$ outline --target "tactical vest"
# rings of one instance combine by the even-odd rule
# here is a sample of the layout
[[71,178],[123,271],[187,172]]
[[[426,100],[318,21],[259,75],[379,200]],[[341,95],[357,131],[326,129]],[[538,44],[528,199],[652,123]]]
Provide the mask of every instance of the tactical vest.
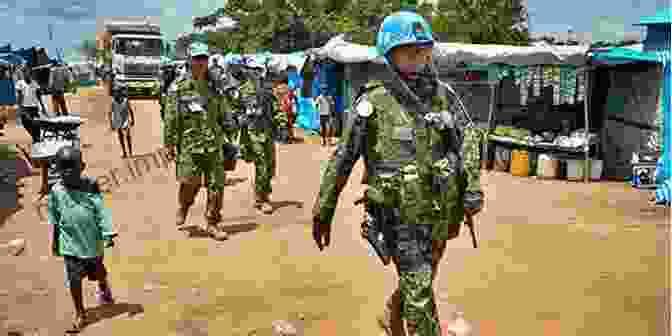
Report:
[[[421,115],[409,112],[383,87],[378,87],[362,96],[361,101],[370,103],[374,112],[366,118],[367,144],[365,159],[369,177],[368,196],[373,202],[400,209],[401,222],[411,224],[436,224],[433,229],[435,237],[439,236],[445,239],[452,239],[457,235],[463,214],[463,206],[464,180],[459,148],[461,144],[457,143],[453,144],[444,132],[429,126]],[[434,103],[432,110],[436,112],[447,110],[447,100],[443,97]]]
[[252,81],[248,80],[240,88],[242,110],[241,113],[244,114],[247,121],[246,126],[250,129],[259,131],[264,130],[270,131],[273,126],[273,110],[272,93],[266,91],[256,87]]
[[182,150],[193,153],[203,153],[214,152],[221,149],[221,140],[219,136],[221,133],[221,126],[217,124],[216,120],[211,119],[212,114],[208,113],[209,103],[207,81],[199,81],[188,79],[178,83],[177,98],[178,130],[179,143],[182,145]]

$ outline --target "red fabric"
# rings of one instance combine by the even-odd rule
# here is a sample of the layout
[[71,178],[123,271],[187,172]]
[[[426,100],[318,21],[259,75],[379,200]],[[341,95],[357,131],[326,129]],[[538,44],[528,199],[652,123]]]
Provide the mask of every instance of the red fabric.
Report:
[[291,91],[282,99],[281,103],[281,107],[282,111],[286,113],[290,122],[290,128],[293,124],[295,117],[293,109],[294,101],[294,96],[292,92]]
[[281,108],[283,112],[290,114],[294,111],[292,111],[294,97],[293,92],[290,91],[289,93],[284,96],[281,102]]

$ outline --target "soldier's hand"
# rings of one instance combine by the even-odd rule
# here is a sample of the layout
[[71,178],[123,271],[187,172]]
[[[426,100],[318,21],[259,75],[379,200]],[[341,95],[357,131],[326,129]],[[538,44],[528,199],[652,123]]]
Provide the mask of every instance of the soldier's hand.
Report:
[[367,239],[369,231],[368,233],[368,228],[369,230],[368,221],[368,214],[366,211],[363,213],[363,217],[360,228],[361,229],[360,232],[361,236],[363,239]]
[[331,223],[322,223],[320,218],[320,214],[319,201],[316,201],[312,211],[313,221],[313,228],[312,232],[313,234],[313,238],[316,243],[321,252],[326,247],[330,245],[331,227]]
[[354,202],[354,205],[364,204],[364,209],[363,216],[360,228],[360,233],[362,237],[362,238],[367,239],[368,235],[368,214],[366,205],[367,197],[365,193],[364,196],[363,196]]

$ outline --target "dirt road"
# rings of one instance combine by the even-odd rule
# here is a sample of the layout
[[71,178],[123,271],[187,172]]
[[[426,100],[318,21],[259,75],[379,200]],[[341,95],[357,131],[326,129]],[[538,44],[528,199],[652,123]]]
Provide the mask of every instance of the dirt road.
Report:
[[[374,318],[397,281],[392,270],[383,268],[357,235],[362,210],[351,205],[360,192],[361,164],[357,166],[338,208],[331,248],[320,253],[311,241],[309,221],[311,206],[318,188],[319,162],[328,156],[327,150],[315,145],[282,145],[279,154],[279,176],[273,181],[276,210],[272,216],[257,215],[252,209],[251,166],[240,162],[225,193],[224,223],[233,234],[228,241],[218,242],[177,232],[173,224],[177,190],[173,167],[157,168],[127,177],[110,195],[114,224],[121,237],[106,258],[118,304],[103,308],[95,307],[93,283],[87,284],[87,302],[97,320],[82,335],[269,335],[272,320],[297,320],[307,335],[358,335],[380,335]],[[669,214],[668,210],[647,207],[647,195],[621,183],[582,184],[511,177],[505,174],[488,174],[483,177],[487,198],[486,210],[476,219],[480,245],[474,250],[467,231],[450,243],[436,284],[442,317],[456,310],[464,311],[467,318],[483,328],[481,335],[551,335],[558,328],[561,335],[669,335]],[[25,256],[0,258],[0,328],[42,332],[38,335],[61,335],[70,322],[73,310],[67,291],[63,288],[63,260],[49,256],[48,226],[31,202],[40,177],[27,178],[22,209],[0,227],[0,243],[19,237],[29,241]],[[80,132],[90,175],[103,176],[112,168],[124,168],[115,135],[106,132],[106,124],[95,107],[82,115],[90,121]],[[158,104],[146,101],[134,102],[138,119],[134,136],[136,153],[151,153],[160,147],[161,133]],[[205,196],[202,191],[189,219],[203,225]],[[24,130],[9,125],[4,141],[29,142]]]

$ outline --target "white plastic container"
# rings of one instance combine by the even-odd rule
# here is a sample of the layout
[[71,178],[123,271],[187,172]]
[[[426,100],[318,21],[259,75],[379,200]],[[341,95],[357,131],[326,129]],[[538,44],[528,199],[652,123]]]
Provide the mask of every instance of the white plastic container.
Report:
[[567,166],[566,164],[567,170],[567,180],[574,181],[579,181],[583,179],[583,170],[584,160],[566,160]]
[[538,156],[537,171],[537,177],[543,179],[557,179],[559,171],[559,161],[551,156],[546,154],[542,154]]
[[603,168],[603,162],[602,160],[592,159],[591,162],[591,179],[594,180],[600,180],[602,176]]
[[[575,181],[579,181],[584,179],[585,173],[585,160],[567,160],[567,180]],[[589,161],[590,179],[593,180],[600,180],[602,175],[603,165],[603,161],[601,160],[592,159]]]

